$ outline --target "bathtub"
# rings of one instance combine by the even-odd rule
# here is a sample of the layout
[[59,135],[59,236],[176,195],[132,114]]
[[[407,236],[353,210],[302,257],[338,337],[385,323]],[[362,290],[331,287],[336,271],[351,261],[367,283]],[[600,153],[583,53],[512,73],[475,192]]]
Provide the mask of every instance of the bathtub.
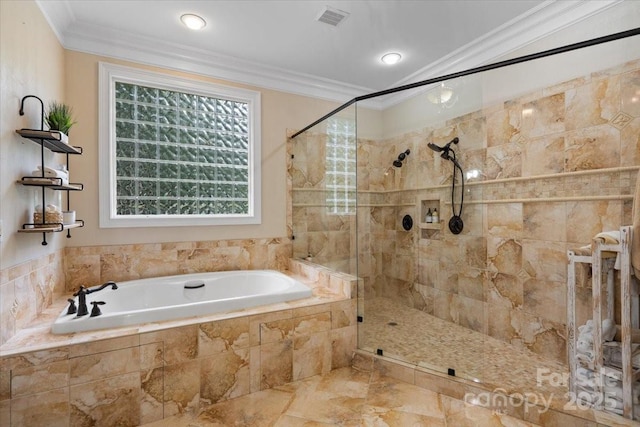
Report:
[[[92,308],[91,301],[103,301],[105,305],[100,305],[101,315],[94,317],[87,316],[78,317],[74,314],[67,315],[67,306],[54,322],[51,329],[53,334],[63,334],[170,320],[211,314],[310,297],[312,293],[311,289],[302,283],[277,271],[269,270],[237,271],[201,273],[141,279],[117,283],[118,289],[113,290],[109,287],[86,296],[89,313]],[[79,305],[77,296],[74,304]]]

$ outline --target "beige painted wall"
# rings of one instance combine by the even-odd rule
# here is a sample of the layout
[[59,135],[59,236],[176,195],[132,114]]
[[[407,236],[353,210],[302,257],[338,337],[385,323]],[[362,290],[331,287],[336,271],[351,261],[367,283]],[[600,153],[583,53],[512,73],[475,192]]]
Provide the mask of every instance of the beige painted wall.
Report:
[[[74,236],[66,246],[84,246],[141,243],[282,237],[286,236],[286,168],[285,149],[287,129],[299,129],[337,106],[336,103],[255,87],[240,85],[202,76],[168,70],[72,51],[66,51],[66,72],[67,100],[76,110],[78,123],[72,130],[73,143],[82,146],[84,151],[82,156],[74,156],[71,161],[70,174],[74,182],[82,182],[85,186],[84,192],[72,194],[72,204],[79,218],[85,219],[85,228],[74,231]],[[100,61],[140,68],[218,84],[248,88],[262,93],[262,224],[256,225],[224,226],[122,228],[99,229],[98,188],[98,65]]]
[[[16,135],[15,128],[40,128],[40,104],[31,98],[25,104],[25,116],[18,115],[21,97],[32,94],[38,96],[47,104],[52,100],[65,101],[64,75],[65,71],[64,51],[36,4],[31,1],[0,1],[0,216],[3,226],[0,248],[0,270],[25,261],[43,257],[64,245],[62,233],[48,236],[49,245],[41,246],[42,234],[20,234],[16,232],[24,222],[30,222],[37,189],[16,184],[16,180],[31,173],[40,162],[40,150],[38,145]],[[47,152],[47,160],[61,162],[61,158]]]
[[[0,43],[2,89],[0,123],[0,164],[1,218],[4,224],[1,247],[2,269],[30,260],[35,260],[63,246],[85,246],[178,241],[238,239],[286,236],[286,180],[285,147],[287,129],[299,129],[338,106],[337,103],[221,81],[209,77],[192,75],[145,66],[63,49],[36,4],[30,1],[0,1],[2,21]],[[98,60],[159,71],[194,79],[250,88],[262,93],[262,224],[239,226],[103,229],[98,228],[98,104],[97,68]],[[63,233],[48,234],[49,246],[41,246],[41,234],[25,234],[15,232],[29,218],[35,205],[36,189],[15,185],[16,179],[29,173],[40,162],[38,145],[17,136],[13,130],[24,127],[39,127],[39,108],[33,100],[29,100],[26,117],[18,116],[20,98],[28,93],[38,95],[47,103],[51,100],[63,100],[73,107],[78,122],[72,131],[72,144],[84,147],[83,156],[71,156],[70,168],[72,181],[85,184],[85,191],[72,193],[72,207],[86,223],[85,228],[73,230],[71,239],[64,238]],[[62,162],[64,158],[47,153],[47,161]]]

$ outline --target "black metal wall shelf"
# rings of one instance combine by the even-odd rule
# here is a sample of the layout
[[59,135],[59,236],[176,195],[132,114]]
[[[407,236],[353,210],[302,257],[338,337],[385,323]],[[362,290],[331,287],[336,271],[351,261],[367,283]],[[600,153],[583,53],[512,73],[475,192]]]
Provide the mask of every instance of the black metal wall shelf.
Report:
[[67,238],[71,237],[69,229],[83,227],[85,222],[81,219],[69,224],[64,224],[60,222],[47,223],[45,211],[46,201],[45,189],[67,191],[67,211],[70,210],[69,191],[82,191],[85,187],[80,183],[65,183],[61,177],[45,177],[45,170],[44,149],[57,153],[66,154],[66,166],[69,170],[69,154],[82,155],[82,148],[74,146],[68,144],[68,137],[64,133],[54,130],[44,130],[44,103],[40,98],[34,95],[28,95],[22,98],[19,114],[24,116],[24,101],[29,98],[35,98],[40,102],[41,110],[41,129],[16,129],[17,134],[38,144],[40,148],[41,176],[33,176],[23,177],[17,182],[25,186],[35,186],[42,189],[41,197],[43,209],[42,222],[38,223],[24,223],[18,233],[42,233],[42,245],[47,245],[46,237],[47,233],[67,231]]
[[55,190],[77,191],[81,191],[85,188],[82,183],[73,183],[63,184],[62,178],[36,177],[31,176],[27,176],[22,178],[18,183],[27,186],[31,186],[46,187]]
[[79,228],[84,227],[84,220],[76,220],[74,224],[52,223],[37,224],[31,223],[23,224],[23,228],[18,230],[18,232],[25,233],[43,233],[60,232],[66,229]]
[[43,146],[49,150],[56,153],[78,154],[82,154],[82,148],[70,145],[63,140],[64,138],[63,134],[57,131],[48,131],[29,129],[20,129],[15,131],[21,136]]

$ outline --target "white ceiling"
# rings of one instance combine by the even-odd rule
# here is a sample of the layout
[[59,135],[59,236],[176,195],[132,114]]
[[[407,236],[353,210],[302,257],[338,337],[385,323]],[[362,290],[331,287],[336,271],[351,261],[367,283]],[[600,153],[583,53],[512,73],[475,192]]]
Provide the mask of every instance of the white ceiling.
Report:
[[[155,1],[147,0],[39,0],[38,4],[65,48],[209,75],[224,79],[344,102],[356,96],[488,63],[545,35],[568,26],[609,6],[617,1],[542,0],[368,0],[312,0]],[[349,12],[349,17],[336,28],[316,20],[326,6]],[[207,26],[199,32],[188,30],[179,21],[180,14],[195,13],[207,19]],[[383,65],[378,58],[387,51],[402,52],[403,60],[396,66]]]

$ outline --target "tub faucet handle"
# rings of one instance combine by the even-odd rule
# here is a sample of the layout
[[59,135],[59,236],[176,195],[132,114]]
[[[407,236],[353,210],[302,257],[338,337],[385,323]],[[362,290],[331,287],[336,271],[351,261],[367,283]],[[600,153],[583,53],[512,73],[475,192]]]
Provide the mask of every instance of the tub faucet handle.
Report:
[[91,311],[90,317],[94,317],[98,316],[102,314],[100,310],[99,305],[105,305],[105,302],[101,301],[93,301],[90,303],[94,306],[93,307]]
[[67,315],[74,314],[77,312],[77,308],[75,304],[75,300],[70,298],[66,300],[70,303],[69,304],[67,311]]

